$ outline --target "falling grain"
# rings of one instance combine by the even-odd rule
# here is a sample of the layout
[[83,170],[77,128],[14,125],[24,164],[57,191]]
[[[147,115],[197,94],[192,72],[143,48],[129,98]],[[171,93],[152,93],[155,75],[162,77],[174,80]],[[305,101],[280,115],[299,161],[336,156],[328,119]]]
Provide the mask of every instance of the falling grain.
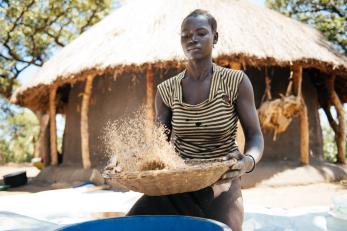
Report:
[[107,151],[110,157],[109,166],[115,166],[122,171],[127,172],[167,169],[174,169],[185,166],[184,160],[180,158],[175,151],[173,145],[167,141],[164,127],[155,126],[151,120],[144,118],[145,113],[136,113],[134,118],[132,117],[125,118],[111,122],[108,122],[107,126],[105,127],[104,140]]

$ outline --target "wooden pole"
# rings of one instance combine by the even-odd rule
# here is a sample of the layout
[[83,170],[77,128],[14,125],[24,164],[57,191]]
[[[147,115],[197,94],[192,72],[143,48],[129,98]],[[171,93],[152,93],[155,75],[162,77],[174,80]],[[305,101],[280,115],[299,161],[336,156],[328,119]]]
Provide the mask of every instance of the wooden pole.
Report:
[[56,87],[52,87],[50,91],[49,100],[49,107],[50,127],[50,148],[51,164],[52,166],[56,166],[58,163],[57,144],[57,138],[56,119],[56,102],[55,104],[56,98],[56,93],[57,89]]
[[265,67],[265,92],[262,98],[261,102],[263,102],[267,100],[272,100],[271,87],[271,79],[268,74],[268,69],[269,68]]
[[299,117],[300,137],[300,162],[305,165],[309,164],[309,127],[307,109],[304,99],[302,95],[302,66],[294,66],[293,69],[293,75],[294,91],[296,95],[296,96],[300,97],[301,105],[301,109],[299,113]]
[[90,168],[91,166],[90,154],[89,149],[89,140],[88,119],[88,115],[90,98],[94,76],[92,75],[88,75],[86,80],[85,85],[82,101],[81,112],[81,126],[80,124],[81,130],[81,142],[82,160],[83,168],[86,169]]
[[44,138],[42,146],[43,158],[44,162],[44,166],[49,166],[51,161],[50,152],[50,128],[49,115],[47,114],[48,119],[47,124],[48,124],[47,127],[44,132]]
[[147,119],[150,121],[154,121],[154,112],[153,108],[154,92],[154,77],[153,70],[151,65],[149,65],[147,69],[146,76],[146,109]]
[[34,151],[35,157],[39,157],[44,160],[44,165],[47,166],[50,164],[50,157],[49,132],[48,132],[50,128],[49,123],[49,114],[40,112],[34,112],[37,117],[39,121],[40,126],[40,130],[38,139],[35,144],[35,148]]
[[335,140],[337,147],[337,159],[338,163],[345,164],[346,162],[346,157],[345,159],[346,151],[346,136],[345,119],[344,121],[345,114],[343,106],[335,90],[334,85],[335,79],[335,75],[333,75],[333,76],[327,79],[327,87],[329,96],[329,100],[334,106],[336,110],[338,122],[338,125],[331,115],[330,110],[329,108],[324,108],[324,110],[328,118],[330,125],[334,131],[335,135]]
[[300,137],[300,144],[301,142],[300,151],[300,162],[305,165],[309,164],[309,128],[308,117],[307,108],[305,103],[302,98],[302,106],[301,110],[299,114]]

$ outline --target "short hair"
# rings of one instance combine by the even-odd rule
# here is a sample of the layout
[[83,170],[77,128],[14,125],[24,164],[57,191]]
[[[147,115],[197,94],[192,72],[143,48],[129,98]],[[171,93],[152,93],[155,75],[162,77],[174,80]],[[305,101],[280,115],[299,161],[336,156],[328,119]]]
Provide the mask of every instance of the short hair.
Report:
[[217,22],[216,20],[208,11],[200,9],[197,9],[193,11],[184,18],[183,22],[190,17],[196,17],[202,15],[207,17],[208,21],[209,24],[213,32],[216,32],[217,30]]

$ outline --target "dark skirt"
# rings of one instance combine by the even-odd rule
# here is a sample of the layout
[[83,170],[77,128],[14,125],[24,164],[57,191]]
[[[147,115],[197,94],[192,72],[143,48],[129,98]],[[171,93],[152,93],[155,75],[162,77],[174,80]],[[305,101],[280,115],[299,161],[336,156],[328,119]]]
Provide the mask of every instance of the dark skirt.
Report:
[[239,179],[233,181],[232,185],[228,191],[223,193],[215,199],[213,197],[213,191],[211,187],[204,188],[198,191],[176,194],[161,196],[149,196],[145,195],[140,198],[131,209],[127,215],[129,216],[134,215],[182,215],[199,217],[217,220],[230,226],[233,227],[237,224],[237,226],[242,225],[243,217],[243,206],[240,181]]

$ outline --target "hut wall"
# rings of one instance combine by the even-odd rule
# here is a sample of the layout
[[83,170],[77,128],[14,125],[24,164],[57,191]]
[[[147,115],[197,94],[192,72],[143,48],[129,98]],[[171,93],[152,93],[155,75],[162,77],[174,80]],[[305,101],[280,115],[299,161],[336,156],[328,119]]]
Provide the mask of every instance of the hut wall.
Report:
[[[117,76],[106,74],[94,79],[88,115],[89,119],[89,144],[91,161],[93,166],[102,166],[107,162],[108,158],[105,146],[103,141],[104,129],[107,123],[135,111],[139,108],[141,104],[145,102],[145,77],[141,74],[137,75],[131,75],[127,73]],[[66,141],[64,144],[64,164],[81,164],[81,147],[80,124],[80,113],[81,97],[81,93],[83,93],[84,83],[79,83],[72,87],[70,94],[70,99],[66,119]]]
[[[90,154],[92,166],[101,167],[105,166],[109,158],[107,154],[105,146],[102,139],[103,135],[103,129],[106,125],[108,121],[112,121],[123,116],[127,116],[136,111],[146,102],[146,85],[145,70],[136,75],[125,73],[116,77],[110,74],[105,74],[94,79],[89,111],[89,132]],[[69,95],[69,99],[66,114],[66,125],[63,144],[64,161],[64,165],[77,165],[82,166],[81,151],[80,120],[80,114],[82,95],[84,88],[84,83],[80,82],[72,85]],[[272,141],[272,133],[264,132],[265,144],[264,160],[272,160],[287,159],[297,161],[299,160],[299,133],[298,121],[296,118],[286,132],[278,135],[277,141]],[[310,151],[315,156],[322,156],[322,140],[319,120],[317,95],[316,91],[311,82],[310,77],[304,71],[303,84],[303,91],[309,113],[310,133]],[[264,71],[253,68],[247,68],[246,72],[250,78],[254,88],[256,106],[259,107],[265,87],[264,78]],[[270,72],[273,77],[272,92],[273,97],[277,97],[279,93],[285,92],[287,85],[287,79],[289,75],[289,70],[281,68],[271,68]],[[169,69],[154,72],[154,87],[158,84],[179,71],[175,69]]]
[[82,94],[84,90],[84,83],[78,82],[72,86],[69,93],[69,98],[68,103],[66,109],[65,126],[63,140],[63,145],[62,149],[63,153],[63,164],[77,164],[82,166],[81,147],[80,124],[80,114],[82,98]]
[[[136,75],[134,74],[125,73],[118,76],[114,76],[110,74],[105,74],[94,79],[91,97],[88,118],[89,116],[89,141],[90,155],[92,166],[104,166],[109,159],[103,139],[104,135],[104,129],[108,122],[126,116],[132,116],[133,112],[137,111],[146,103],[146,86],[145,69]],[[77,165],[81,166],[81,147],[80,124],[80,114],[82,95],[84,88],[84,82],[79,82],[72,86],[69,97],[68,105],[66,113],[66,120],[65,137],[63,145],[64,159],[64,165]],[[168,71],[156,71],[154,81],[155,86],[164,80],[163,76],[174,76],[175,70]]]
[[320,122],[319,112],[320,106],[319,102],[316,88],[313,83],[315,80],[313,76],[310,76],[309,72],[304,70],[303,73],[303,94],[305,98],[305,101],[308,113],[309,123],[309,140],[310,144],[309,149],[310,158],[316,159],[323,160],[323,143],[322,128]]
[[[284,133],[277,134],[277,140],[273,142],[273,133],[270,131],[263,131],[265,146],[263,160],[289,160],[298,161],[300,157],[300,144],[299,123],[298,118],[294,118],[292,122]],[[320,123],[318,110],[319,108],[317,93],[312,81],[314,81],[307,71],[304,70],[303,75],[303,96],[307,105],[309,121],[310,155],[311,158],[319,159],[323,157],[322,142],[322,133]],[[272,80],[271,87],[272,98],[278,98],[280,93],[285,94],[288,84],[288,80],[290,73],[288,68],[272,67],[274,68],[269,68],[269,75]],[[247,68],[246,73],[249,76],[254,88],[255,99],[257,108],[260,106],[262,97],[265,89],[265,81],[264,70],[261,70],[253,68]]]

